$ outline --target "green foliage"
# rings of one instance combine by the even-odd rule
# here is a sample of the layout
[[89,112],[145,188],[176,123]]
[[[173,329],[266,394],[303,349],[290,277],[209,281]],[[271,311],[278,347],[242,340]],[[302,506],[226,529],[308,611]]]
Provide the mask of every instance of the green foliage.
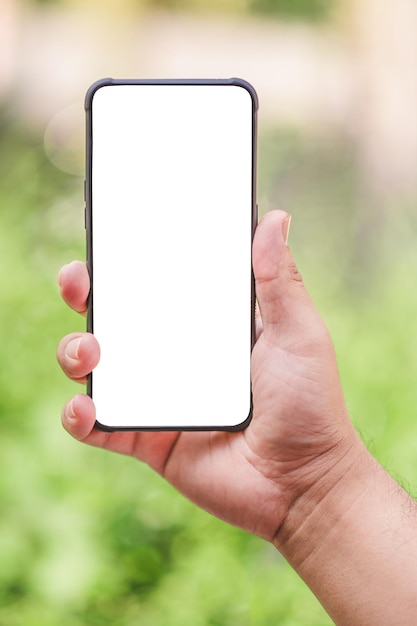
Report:
[[[339,0],[209,0],[133,0],[139,8],[147,7],[153,9],[184,10],[191,12],[198,11],[227,13],[232,14],[255,14],[287,20],[318,22],[326,20],[331,14]],[[41,5],[64,5],[66,0],[26,0],[30,2]]]
[[0,215],[0,243],[4,262],[0,265],[1,297],[0,320],[0,337],[4,366],[0,372],[0,421],[21,428],[27,416],[28,401],[40,397],[40,393],[50,388],[48,377],[51,372],[51,365],[47,354],[60,330],[59,319],[50,314],[60,311],[56,299],[55,276],[61,260],[68,253],[73,253],[76,240],[80,251],[80,221],[73,209],[73,196],[79,203],[79,198],[72,181],[52,167],[46,158],[38,138],[31,138],[10,119],[3,117],[0,121],[0,137],[2,149],[0,155],[1,206]]
[[230,12],[234,12],[251,13],[290,20],[313,21],[313,22],[322,21],[328,18],[335,6],[337,0],[221,0],[214,0],[209,3],[205,0],[147,0],[150,6],[160,7],[172,9],[184,9],[192,11],[196,9],[225,11]]
[[[55,278],[60,264],[85,255],[81,180],[58,172],[46,159],[40,139],[3,114],[0,124],[0,243],[2,252],[0,326],[2,353],[0,388],[1,465],[0,470],[0,624],[11,626],[218,626],[304,626],[326,626],[332,623],[302,581],[268,544],[220,522],[194,507],[151,471],[136,461],[81,445],[68,437],[61,428],[59,416],[62,403],[79,389],[64,378],[55,361],[55,348],[61,335],[84,328],[84,320],[61,304]],[[407,212],[363,243],[357,232],[363,211],[358,192],[359,183],[349,143],[340,139],[304,138],[290,128],[264,132],[260,140],[260,204],[264,209],[282,206],[294,215],[290,240],[307,284],[334,337],[347,399],[354,422],[373,451],[396,477],[407,478],[413,491],[417,482],[417,398],[413,376],[417,369],[417,334],[412,331],[417,309],[417,293],[412,285],[417,269],[415,246],[416,224]]]
[[289,19],[316,21],[322,20],[328,17],[335,4],[336,0],[250,0],[250,8],[253,12],[273,16]]

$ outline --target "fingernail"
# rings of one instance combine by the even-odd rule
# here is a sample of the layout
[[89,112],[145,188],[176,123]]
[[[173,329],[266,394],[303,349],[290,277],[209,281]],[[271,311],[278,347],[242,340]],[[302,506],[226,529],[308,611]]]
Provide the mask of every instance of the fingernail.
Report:
[[80,337],[70,341],[67,345],[65,349],[65,354],[68,358],[76,360],[78,360],[79,356],[79,348],[82,341],[82,337]]
[[73,404],[74,404],[74,399],[71,399],[67,404],[65,407],[63,416],[65,420],[72,420],[76,419],[76,417]]
[[283,238],[286,246],[288,244],[289,234],[291,222],[291,215],[287,215],[284,219],[282,223],[282,230]]

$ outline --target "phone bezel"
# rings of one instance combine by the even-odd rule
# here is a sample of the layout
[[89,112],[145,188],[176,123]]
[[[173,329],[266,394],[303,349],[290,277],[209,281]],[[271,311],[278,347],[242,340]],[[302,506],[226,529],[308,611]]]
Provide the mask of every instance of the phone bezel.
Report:
[[[202,85],[223,87],[228,86],[237,86],[246,90],[250,95],[252,102],[252,178],[251,182],[252,194],[251,202],[252,206],[252,241],[258,220],[257,193],[257,124],[258,98],[255,90],[251,84],[245,80],[239,78],[219,79],[124,79],[104,78],[93,83],[88,89],[85,99],[86,123],[86,176],[84,185],[85,201],[85,225],[86,231],[87,265],[90,278],[90,291],[87,304],[87,332],[94,333],[93,315],[94,299],[93,235],[92,230],[92,199],[93,135],[92,130],[93,100],[96,93],[101,87],[132,85],[186,85]],[[242,422],[236,425],[224,426],[209,425],[205,426],[198,425],[194,426],[119,426],[111,427],[96,420],[96,428],[105,432],[130,431],[223,431],[235,432],[242,430],[248,426],[252,418],[253,410],[252,391],[250,387],[249,415]],[[251,351],[255,342],[255,283],[252,271],[251,280]],[[87,375],[87,394],[93,399],[93,372]]]

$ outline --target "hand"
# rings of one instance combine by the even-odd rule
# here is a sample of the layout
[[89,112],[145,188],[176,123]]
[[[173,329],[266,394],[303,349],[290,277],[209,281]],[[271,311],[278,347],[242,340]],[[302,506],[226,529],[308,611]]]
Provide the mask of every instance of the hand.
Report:
[[[346,411],[331,340],[306,291],[286,243],[288,220],[284,212],[270,212],[258,225],[253,242],[253,263],[257,296],[262,316],[252,356],[253,418],[247,429],[238,433],[215,432],[105,433],[94,429],[95,410],[91,399],[81,394],[72,399],[63,409],[63,425],[73,436],[90,444],[134,456],[146,462],[197,504],[219,517],[273,542],[315,593],[338,626],[357,624],[385,626],[414,624],[417,604],[415,586],[417,574],[417,505],[370,455],[355,433]],[[75,333],[64,338],[58,349],[58,359],[68,376],[82,382],[99,360],[99,347],[94,337],[86,333]],[[89,289],[88,273],[84,264],[75,262],[61,270],[60,281],[63,298],[76,310],[83,314]]]
[[[262,319],[252,357],[253,419],[248,428],[239,433],[216,432],[125,432],[106,433],[95,429],[95,408],[90,398],[82,394],[77,395],[64,407],[62,418],[65,429],[76,438],[90,444],[136,457],[147,463],[195,503],[222,519],[272,541],[281,527],[294,503],[323,483],[337,482],[340,472],[346,472],[346,465],[338,461],[351,457],[346,453],[359,444],[347,415],[331,340],[307,293],[286,242],[288,216],[279,210],[266,215],[257,227],[253,245],[253,263],[258,301]],[[58,350],[58,359],[65,374],[81,383],[99,361],[99,347],[95,338],[89,333],[74,333],[61,340]],[[81,262],[74,262],[61,269],[59,280],[63,299],[78,312],[85,313],[89,284],[87,269]]]

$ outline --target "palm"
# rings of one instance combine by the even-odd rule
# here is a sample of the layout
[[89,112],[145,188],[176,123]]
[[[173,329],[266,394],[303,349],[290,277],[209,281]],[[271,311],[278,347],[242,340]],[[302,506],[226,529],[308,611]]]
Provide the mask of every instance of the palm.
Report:
[[[161,474],[185,495],[201,507],[231,523],[271,540],[286,513],[289,505],[289,477],[302,469],[304,464],[332,444],[331,437],[315,436],[317,417],[310,412],[306,413],[309,397],[320,393],[320,387],[327,387],[331,383],[317,375],[317,356],[305,353],[292,353],[268,342],[261,336],[253,352],[253,390],[255,411],[254,418],[246,430],[238,433],[218,432],[126,432],[106,433],[93,429],[85,439],[87,443],[139,458]],[[308,455],[300,454],[300,440],[305,441],[309,438]]]

